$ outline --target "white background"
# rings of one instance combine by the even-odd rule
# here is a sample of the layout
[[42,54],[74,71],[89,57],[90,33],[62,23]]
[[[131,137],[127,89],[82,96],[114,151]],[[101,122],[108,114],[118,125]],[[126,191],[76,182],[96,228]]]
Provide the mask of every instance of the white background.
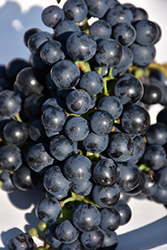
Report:
[[[41,20],[41,15],[42,9],[48,6],[57,4],[56,0],[32,0],[26,1],[20,0],[14,1],[0,0],[0,64],[7,64],[12,59],[16,57],[20,57],[28,60],[30,54],[23,42],[23,35],[26,30],[33,27],[36,27],[46,31],[53,32],[43,24]],[[137,250],[156,249],[163,250],[167,249],[167,245],[161,245],[167,242],[167,225],[166,208],[162,205],[143,199],[132,198],[129,204],[132,210],[132,218],[128,224],[120,227],[117,231],[120,243],[119,244],[117,250]],[[1,235],[0,242],[0,249],[7,249],[6,244],[8,239],[15,236],[20,230],[24,231],[30,228],[30,226],[37,226],[37,221],[34,210],[35,205],[41,197],[41,192],[36,190],[25,193],[20,191],[8,195],[4,192],[0,190],[0,231]],[[161,26],[162,32],[162,37],[160,41],[156,46],[156,51],[157,51],[155,60],[160,63],[164,63],[167,62],[167,51],[166,47],[167,43],[167,0],[131,0],[127,1],[123,0],[120,3],[128,2],[142,8],[146,9],[149,15],[149,19],[156,22]],[[154,106],[151,111],[152,119],[153,124],[155,120],[155,114],[160,107]],[[59,5],[62,6],[63,2]]]

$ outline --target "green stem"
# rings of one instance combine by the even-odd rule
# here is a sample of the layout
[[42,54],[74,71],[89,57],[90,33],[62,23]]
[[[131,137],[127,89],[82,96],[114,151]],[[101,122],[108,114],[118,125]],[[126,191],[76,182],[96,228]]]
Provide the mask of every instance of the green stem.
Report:
[[101,207],[96,204],[96,203],[89,199],[89,197],[84,197],[83,200],[84,203],[89,203],[95,206],[100,209]]
[[141,164],[138,166],[142,171],[146,172],[149,172],[151,169],[145,164]]
[[23,122],[21,118],[20,117],[19,113],[18,113],[15,115],[15,119],[20,122]]
[[75,61],[75,64],[84,72],[82,73],[86,73],[90,71],[91,71],[90,63],[87,61]]

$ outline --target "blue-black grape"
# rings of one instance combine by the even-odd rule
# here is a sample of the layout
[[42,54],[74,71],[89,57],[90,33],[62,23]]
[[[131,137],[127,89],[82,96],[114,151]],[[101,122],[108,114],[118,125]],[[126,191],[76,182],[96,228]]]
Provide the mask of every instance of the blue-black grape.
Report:
[[116,25],[116,24],[123,23],[131,23],[133,19],[133,17],[132,13],[129,8],[126,7],[122,5],[119,5],[109,9],[106,15],[106,20],[112,27]]
[[52,133],[52,136],[56,134],[62,130],[65,123],[67,119],[67,115],[65,111],[60,107],[59,106],[55,107],[51,106],[53,107],[48,107],[42,114],[41,120],[44,127],[47,131]]
[[62,221],[60,224],[59,223],[56,227],[55,233],[58,240],[62,241],[61,242],[66,244],[67,243],[72,243],[77,240],[78,236],[79,236],[79,232],[77,230],[70,221],[71,220],[66,220]]
[[65,194],[69,191],[72,185],[72,183],[66,179],[61,170],[59,166],[57,165],[51,167],[45,171],[43,179],[43,184],[46,190],[50,193],[55,196]]
[[125,191],[130,191],[134,189],[139,184],[140,178],[140,171],[137,165],[135,165],[131,160],[130,162],[126,162],[118,163],[119,168],[120,172],[120,174],[117,182],[122,190]]
[[72,61],[68,60],[62,60],[54,64],[51,70],[50,74],[53,81],[58,88],[65,89],[69,89],[77,85],[78,82],[80,78],[80,71],[77,65],[75,65]]
[[133,156],[134,148],[134,142],[132,138],[129,134],[118,132],[114,132],[110,134],[109,139],[109,143],[107,148],[107,152],[110,157],[116,161],[120,162],[124,162],[128,160]]
[[66,100],[66,104],[69,111],[75,114],[79,114],[80,115],[84,114],[90,109],[91,101],[90,94],[89,96],[88,92],[82,89],[74,89],[67,95]]
[[92,114],[90,118],[90,126],[93,132],[99,135],[102,135],[109,134],[113,128],[114,122],[112,115],[106,111],[102,110],[97,111]]
[[22,159],[21,152],[19,148],[13,145],[2,145],[4,146],[0,147],[0,169],[9,172],[15,171],[20,167],[22,163]]
[[60,134],[61,135],[58,135],[54,136],[50,143],[50,152],[52,156],[56,159],[60,161],[64,160],[72,154],[75,150],[75,146],[73,142],[65,136]]
[[97,205],[103,208],[106,207],[110,207],[114,205],[119,199],[120,193],[120,189],[119,187],[116,183],[110,186],[106,186],[94,185],[92,192],[92,195],[93,199]]
[[131,105],[124,109],[124,110],[121,116],[121,125],[125,132],[137,135],[140,135],[146,132],[150,125],[150,115],[146,109],[140,105],[134,104],[135,105]]
[[48,152],[48,145],[43,143],[37,143],[31,146],[30,147],[27,153],[26,158],[27,163],[31,169],[35,171],[35,172],[39,172],[45,168],[45,167],[49,166],[53,163],[54,159],[50,155]]
[[20,190],[22,191],[26,191],[31,189],[35,187],[37,183],[38,178],[38,174],[36,173],[31,169],[27,166],[26,165],[22,165],[20,168],[15,171],[14,172],[12,176],[12,180],[15,187]]
[[18,113],[21,109],[21,107],[22,101],[18,94],[11,90],[3,90],[0,94],[0,114],[3,116],[7,115],[8,116],[12,117]]
[[107,249],[114,250],[116,249],[119,242],[118,237],[115,231],[104,231],[103,229],[104,238],[102,246],[103,247],[99,249],[109,250]]
[[110,7],[112,7],[116,5],[115,1],[110,1],[96,0],[98,1],[90,0],[86,0],[86,3],[88,7],[88,11],[89,15],[95,17],[102,18]]
[[62,210],[62,209],[57,199],[56,199],[52,197],[48,197],[39,201],[35,209],[36,215],[39,220],[46,223],[51,224],[55,223],[57,220]]
[[131,51],[132,49],[133,55],[133,60],[134,64],[138,66],[139,67],[147,67],[154,59],[156,54],[156,50],[153,44],[146,45],[142,45],[135,43],[133,43],[130,47]]
[[7,143],[8,142],[10,144],[16,145],[20,145],[27,141],[28,135],[28,129],[26,125],[24,123],[12,120],[5,125],[3,129],[3,136]]
[[136,32],[136,42],[142,45],[146,45],[154,43],[155,39],[156,39],[158,34],[158,30],[157,25],[153,22],[149,20],[141,20],[139,21],[134,23],[134,25]]
[[96,62],[101,66],[113,67],[117,65],[120,61],[123,53],[123,50],[121,44],[117,41],[113,39],[104,39],[106,40],[101,40],[97,45],[97,51],[95,55]]
[[89,152],[92,153],[98,153],[102,152],[107,148],[108,144],[108,137],[107,133],[106,135],[99,135],[93,132],[90,132],[89,134],[83,141],[84,148]]
[[112,75],[117,78],[118,78],[125,73],[128,69],[133,60],[133,54],[129,47],[125,46],[122,46],[123,52],[123,54],[119,63],[114,67],[113,67],[112,71]]
[[61,249],[62,250],[84,250],[84,247],[83,246],[78,239],[72,243],[69,244],[65,243],[67,244],[62,244]]
[[59,6],[55,5],[50,5],[52,6],[49,6],[43,9],[41,16],[41,18],[44,24],[49,27],[54,29],[57,24],[61,21],[65,19],[65,15],[64,12]]
[[141,20],[147,20],[148,18],[148,14],[146,10],[140,7],[135,7],[135,6],[131,8],[130,9],[133,15],[133,22],[135,22]]
[[82,232],[86,231],[90,231],[96,228],[100,225],[101,217],[100,211],[98,209],[95,205],[90,204],[86,203],[81,203],[83,204],[78,205],[73,213],[72,220],[73,223],[76,228]]
[[55,229],[57,224],[53,224],[49,226],[45,232],[45,238],[47,243],[53,248],[57,248],[63,243],[56,238]]
[[117,40],[121,45],[126,46],[130,46],[135,41],[136,37],[136,31],[134,27],[129,23],[120,23],[116,25],[115,26],[113,30],[113,35],[112,33],[113,38]]
[[69,117],[64,126],[64,131],[66,135],[70,140],[75,141],[81,141],[85,139],[88,136],[89,132],[89,125],[88,121],[84,118],[79,116],[75,116],[73,117]]
[[163,168],[166,162],[167,156],[166,157],[166,152],[163,146],[156,144],[152,144],[147,146],[144,154],[142,158],[143,163],[144,163],[153,170],[157,170]]
[[61,60],[65,59],[65,55],[60,42],[54,40],[50,40],[48,41],[42,45],[41,49],[40,50],[40,57],[44,63],[49,64],[47,65],[52,65],[57,62]]
[[96,36],[100,38],[101,39],[109,39],[111,35],[112,31],[112,29],[109,23],[108,23],[104,20],[99,20],[95,22],[89,27],[89,30],[91,36]]
[[16,188],[13,183],[12,180],[12,176],[9,172],[5,171],[2,171],[0,174],[0,183],[2,184],[1,189],[4,190],[4,191],[9,193],[15,191],[16,189]]
[[82,75],[80,80],[79,82],[79,86],[80,88],[85,90],[91,95],[95,95],[97,94],[102,90],[104,82],[102,76],[94,71],[90,71]]
[[92,172],[92,164],[90,160],[86,156],[77,154],[71,156],[67,159],[66,160],[63,167],[63,171],[65,176],[69,181],[73,182],[78,183],[81,181],[86,181],[91,178]]
[[113,159],[107,158],[103,158],[105,159],[101,159],[94,165],[93,170],[93,178],[96,184],[103,186],[109,186],[115,183],[118,179],[120,174],[117,163],[112,160]]
[[28,128],[29,136],[32,140],[36,142],[40,142],[45,141],[46,137],[45,130],[42,123],[41,119],[40,118],[38,119],[33,120],[30,124],[30,127]]
[[90,195],[93,187],[93,183],[89,180],[85,181],[75,182],[72,183],[72,188],[75,193],[82,196],[86,196]]
[[120,223],[120,215],[118,211],[112,207],[110,208],[103,208],[100,213],[101,213],[101,217],[100,226],[103,230],[108,232],[109,231],[111,232],[115,230],[119,227]]
[[80,31],[79,32],[75,32],[70,35],[67,40],[66,45],[67,52],[69,56],[74,60],[72,61],[87,61],[89,60],[95,55],[97,47],[96,41],[89,35],[84,32]]
[[67,1],[66,1],[63,7],[63,10],[65,14],[66,19],[67,19],[71,20],[75,22],[79,22],[79,23],[83,21],[86,17],[88,13],[88,9],[86,3],[82,0],[69,0]]
[[155,144],[164,145],[167,141],[167,125],[163,123],[159,122],[156,123],[151,125],[150,126],[145,135],[146,137],[147,143],[150,144]]
[[111,114],[114,120],[118,118],[121,114],[123,110],[123,106],[119,97],[113,96],[105,96],[101,98],[98,102],[97,106],[99,110],[103,110],[106,111]]
[[8,246],[10,250],[34,250],[36,249],[36,245],[32,237],[27,233],[21,233],[17,235],[13,238],[8,241]]
[[122,201],[118,201],[113,207],[119,212],[121,220],[120,218],[120,225],[124,225],[128,223],[130,220],[132,215],[132,211],[129,205],[126,203]]
[[86,249],[97,249],[101,246],[102,246],[104,238],[104,235],[102,230],[99,227],[95,229],[90,231],[86,231],[82,233],[80,237],[81,241],[81,242]]
[[57,24],[55,29],[54,32],[54,38],[63,44],[64,46],[64,48],[68,37],[74,32],[76,32],[80,31],[80,29],[75,22],[67,19],[66,19],[62,21]]
[[114,92],[115,96],[119,97],[123,105],[126,104],[136,103],[137,102],[142,98],[144,91],[143,85],[141,81],[137,78],[131,74],[123,74],[117,81],[114,86]]

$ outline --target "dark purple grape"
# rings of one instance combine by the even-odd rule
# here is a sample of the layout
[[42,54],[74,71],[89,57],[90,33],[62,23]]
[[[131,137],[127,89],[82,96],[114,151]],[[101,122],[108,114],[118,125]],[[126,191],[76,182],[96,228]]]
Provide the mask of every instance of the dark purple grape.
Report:
[[67,115],[65,111],[60,107],[59,106],[55,107],[51,106],[53,107],[49,107],[42,113],[41,120],[44,127],[47,131],[52,133],[52,135],[55,135],[62,130],[65,123],[67,119]]
[[96,62],[101,66],[113,67],[117,65],[120,61],[123,53],[123,50],[121,44],[117,41],[113,39],[109,39],[105,40],[102,40],[98,43],[97,47],[97,51],[95,55]]
[[91,100],[90,96],[85,90],[81,89],[74,89],[68,94],[66,98],[66,102],[67,108],[68,108],[70,112],[81,115],[86,113],[90,108]]
[[163,144],[167,143],[167,125],[163,123],[159,122],[158,122],[154,124],[151,124],[151,125],[147,131],[145,135],[146,137],[147,143],[150,144],[154,144],[165,145]]
[[17,75],[15,84],[19,93],[21,93],[24,97],[28,96],[32,94],[40,94],[42,92],[43,88],[42,84],[37,80],[35,73],[32,67],[29,67],[22,69]]
[[77,206],[74,212],[73,211],[72,221],[74,225],[78,230],[82,232],[86,231],[90,231],[93,230],[99,226],[101,220],[101,216],[100,212],[96,206],[91,204],[85,203],[81,203],[81,204]]
[[50,143],[50,152],[53,157],[60,161],[64,160],[68,157],[74,152],[75,148],[74,143],[69,139],[65,136],[60,134],[61,135],[57,135],[54,137],[53,138]]
[[36,245],[32,237],[27,233],[22,233],[18,235],[8,241],[8,246],[10,250],[34,250],[36,249]]
[[105,159],[101,159],[94,165],[93,170],[93,180],[94,180],[96,184],[103,186],[109,186],[113,184],[118,180],[120,173],[118,167],[118,165],[112,159],[108,158],[103,158]]
[[115,230],[119,227],[120,223],[120,219],[121,219],[120,215],[118,211],[112,207],[110,208],[103,208],[100,213],[101,213],[101,217],[100,226],[103,230],[108,232],[109,230],[110,232]]
[[153,44],[146,45],[142,45],[135,43],[133,43],[130,47],[131,51],[132,49],[133,55],[133,60],[134,64],[138,66],[139,67],[146,67],[154,60],[156,53],[156,52],[155,48]]
[[41,46],[43,44],[49,40],[52,40],[53,39],[52,35],[49,32],[43,31],[40,32],[32,34],[28,40],[27,44],[30,51],[33,55],[39,55]]
[[90,95],[95,95],[97,94],[102,90],[104,82],[102,76],[97,73],[94,71],[90,71],[86,73],[82,75],[82,76],[79,82],[79,87],[82,89],[86,90],[89,94]]
[[93,187],[93,183],[91,181],[87,180],[88,181],[84,181],[76,182],[77,183],[73,182],[72,187],[73,191],[77,194],[82,196],[86,196],[90,195]]
[[126,104],[136,103],[137,102],[142,98],[144,91],[143,85],[141,81],[137,78],[131,74],[124,74],[118,79],[114,86],[114,92],[115,96],[119,97],[123,105]]
[[35,209],[36,215],[39,220],[46,223],[51,224],[55,223],[57,220],[62,210],[62,209],[57,199],[56,199],[52,197],[48,197],[39,201]]
[[106,186],[94,185],[92,192],[92,195],[93,199],[97,205],[103,208],[106,207],[110,207],[118,201],[120,194],[120,189],[119,187],[116,183],[110,186]]
[[138,7],[135,7],[135,6],[131,8],[130,9],[133,15],[133,22],[141,20],[147,20],[148,18],[148,14],[146,10],[142,8]]
[[86,3],[88,7],[88,11],[89,15],[95,17],[102,18],[110,7],[112,7],[116,5],[115,1],[107,0],[108,1],[99,0],[93,1],[95,0],[86,0]]
[[21,109],[21,105],[22,101],[18,94],[11,90],[3,90],[0,94],[0,114],[3,116],[7,116],[5,115],[12,117],[18,113]]
[[81,241],[81,242],[86,249],[97,249],[101,246],[102,246],[104,238],[104,236],[103,231],[99,228],[89,231],[86,232],[86,231],[82,233],[80,237]]
[[83,246],[78,239],[72,243],[68,244],[62,244],[61,249],[62,250],[84,250],[84,247]]
[[67,39],[73,32],[77,32],[81,30],[80,29],[75,22],[67,19],[64,20],[57,24],[57,25],[54,31],[54,38],[63,44],[64,46],[65,47]]
[[151,84],[144,84],[143,82],[144,92],[143,96],[141,100],[141,101],[146,104],[157,104],[162,102],[164,98],[164,91],[159,85]]
[[123,106],[121,102],[120,98],[119,98],[115,96],[106,96],[102,97],[98,102],[97,107],[99,110],[104,110],[111,114],[114,120],[118,118],[121,114],[123,110]]
[[104,20],[97,20],[99,21],[95,21],[89,28],[90,35],[94,37],[95,36],[99,37],[101,39],[109,39],[111,35],[112,31],[112,29],[109,23],[108,23]]
[[66,19],[67,19],[71,20],[75,22],[79,22],[79,23],[83,21],[86,17],[88,13],[88,8],[86,4],[83,0],[68,0],[68,2],[67,0],[63,6],[63,10],[65,14]]
[[106,20],[112,27],[120,23],[131,23],[133,19],[133,17],[132,13],[129,8],[126,7],[122,5],[119,5],[109,9],[106,15]]
[[116,25],[115,26],[113,30],[113,34],[112,35],[114,39],[118,41],[121,45],[126,46],[130,46],[135,41],[136,37],[136,31],[134,27],[129,23],[120,23]]
[[107,152],[110,157],[116,161],[120,162],[124,162],[128,160],[133,156],[134,148],[134,142],[131,136],[128,134],[123,133],[119,132],[114,132],[110,134],[109,139],[109,143],[107,148]]
[[119,242],[118,237],[115,231],[104,231],[103,229],[104,238],[102,246],[103,247],[99,249],[102,250],[107,250],[111,249],[109,250],[114,250],[116,249]]
[[63,243],[56,238],[55,229],[57,224],[53,224],[51,225],[47,228],[47,229],[45,233],[45,238],[47,243],[53,248],[57,248]]
[[27,48],[28,46],[28,40],[32,34],[33,36],[34,33],[38,33],[42,31],[43,30],[38,29],[40,28],[33,27],[35,28],[30,28],[24,32],[23,39],[23,41]]
[[31,146],[30,147],[27,153],[26,158],[27,163],[31,169],[35,171],[35,172],[39,172],[44,169],[44,168],[53,164],[54,159],[49,155],[48,150],[48,146],[46,144],[42,143],[37,143]]
[[40,118],[38,119],[36,119],[32,121],[28,130],[29,132],[29,136],[32,140],[36,142],[40,142],[45,141],[46,137],[45,130],[42,123]]
[[51,69],[51,70],[50,74],[53,81],[58,88],[65,89],[69,89],[77,85],[78,82],[80,78],[80,71],[77,65],[75,65],[72,61],[66,60],[62,60],[56,63],[55,63]]
[[79,32],[75,32],[70,35],[67,40],[66,45],[67,52],[69,56],[74,60],[72,61],[87,61],[89,60],[95,55],[97,47],[96,41],[89,35],[84,32],[80,31]]
[[131,105],[126,108],[125,109],[122,114],[121,117],[121,125],[125,132],[137,135],[144,134],[142,133],[146,132],[150,125],[150,116],[147,110],[143,107],[135,104],[136,105]]
[[151,200],[157,203],[162,204],[166,204],[167,202],[167,189],[163,189],[157,188],[156,192],[151,196],[150,197]]
[[76,241],[79,235],[79,233],[75,227],[74,227],[70,221],[71,220],[66,220],[62,221],[60,224],[59,223],[56,227],[55,233],[58,240],[62,241],[61,242],[66,244],[67,243],[72,243]]
[[44,24],[49,27],[54,29],[57,24],[61,21],[65,19],[65,15],[64,12],[59,6],[55,5],[50,5],[52,6],[49,6],[43,9],[41,16],[41,18]]
[[84,148],[89,152],[92,153],[98,153],[102,152],[107,148],[108,144],[108,135],[97,135],[96,133],[90,132],[89,134],[83,141]]
[[134,23],[134,25],[136,32],[136,42],[142,45],[148,45],[154,43],[155,39],[156,39],[158,34],[158,30],[157,26],[154,22],[147,20],[139,20],[139,21]]
[[64,126],[64,131],[66,135],[70,140],[75,141],[81,141],[85,139],[88,136],[89,132],[89,126],[88,121],[84,118],[79,116],[75,116],[73,117],[69,117]]
[[128,69],[133,60],[133,54],[129,47],[125,46],[122,46],[123,52],[123,54],[119,63],[114,67],[113,67],[112,71],[112,75],[117,78],[118,78],[125,73]]
[[89,179],[90,179],[92,172],[92,164],[90,160],[86,156],[77,154],[71,156],[65,161],[63,169],[64,174],[67,179],[72,182],[78,183],[81,181],[86,181]]
[[45,96],[42,94],[32,94],[30,95],[24,100],[23,109],[24,112],[27,117],[31,120],[36,119],[41,117],[42,113],[42,105],[45,100]]
[[12,180],[12,176],[9,172],[5,171],[2,171],[0,174],[0,183],[2,184],[1,189],[4,190],[4,191],[9,193],[15,191],[16,189],[16,188],[13,183]]
[[45,172],[43,179],[43,184],[45,188],[47,191],[48,192],[55,196],[61,195],[67,193],[70,189],[72,185],[72,183],[66,179],[61,170],[59,166],[55,165],[57,166],[52,166],[48,169]]
[[130,162],[126,162],[118,163],[120,174],[117,182],[122,190],[127,192],[132,190],[136,188],[138,186],[140,179],[140,170],[137,165],[135,165],[131,160]]
[[119,212],[121,218],[120,223],[120,225],[124,225],[128,223],[130,221],[132,214],[131,207],[130,209],[129,205],[122,201],[118,201],[113,207]]
[[3,129],[3,136],[7,143],[15,145],[20,145],[24,143],[28,138],[28,129],[26,125],[24,123],[16,121],[13,120],[8,122]]
[[13,173],[12,178],[13,183],[16,188],[22,191],[26,191],[31,189],[35,187],[37,183],[38,177],[37,173],[36,173],[30,169],[30,168],[25,165],[23,165]]
[[166,152],[163,146],[156,144],[152,144],[147,146],[144,154],[142,158],[143,163],[144,163],[150,168],[153,170],[157,170],[163,168],[166,162],[167,156],[166,157]]
[[40,57],[44,63],[46,63],[48,65],[52,65],[57,62],[61,60],[65,59],[65,55],[60,42],[54,40],[50,40],[46,42],[45,42],[42,46],[40,50]]
[[13,145],[5,145],[1,147],[0,148],[0,169],[3,170],[10,172],[15,171],[20,167],[22,163],[22,159],[21,152],[19,148]]

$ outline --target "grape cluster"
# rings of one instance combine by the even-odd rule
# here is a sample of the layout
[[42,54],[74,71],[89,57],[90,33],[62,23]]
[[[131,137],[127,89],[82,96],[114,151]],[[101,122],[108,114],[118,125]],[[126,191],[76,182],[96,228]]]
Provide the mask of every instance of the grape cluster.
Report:
[[[12,192],[18,189],[24,191],[31,189],[40,184],[45,192],[45,198],[39,201],[36,207],[36,215],[40,222],[39,230],[44,231],[45,239],[45,244],[38,249],[58,249],[64,250],[103,249],[117,249],[118,239],[115,229],[129,222],[132,212],[127,202],[130,197],[140,195],[162,204],[167,204],[167,150],[167,107],[165,76],[164,71],[153,63],[156,54],[155,45],[161,37],[161,30],[158,24],[150,20],[146,11],[131,4],[122,4],[115,0],[102,1],[86,0],[67,0],[62,9],[57,5],[48,6],[42,12],[41,17],[44,24],[51,29],[51,33],[35,28],[31,28],[24,33],[24,44],[30,52],[29,61],[17,58],[0,67],[0,178],[3,191]],[[28,233],[19,235],[9,241],[8,245],[10,249],[37,249],[32,238],[35,228]],[[157,123],[150,125],[149,105],[161,103],[165,108],[157,115]],[[94,22],[90,23],[91,17],[97,18]]]

